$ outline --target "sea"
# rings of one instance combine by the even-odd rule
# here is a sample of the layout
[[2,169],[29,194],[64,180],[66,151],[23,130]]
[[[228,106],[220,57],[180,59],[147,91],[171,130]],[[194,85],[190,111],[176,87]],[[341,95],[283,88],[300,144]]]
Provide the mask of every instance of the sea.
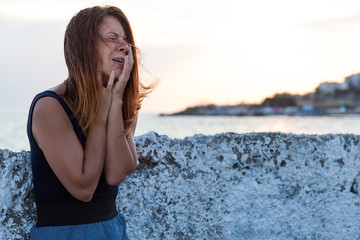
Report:
[[[172,138],[178,138],[180,139],[197,134],[210,135],[227,132],[241,133],[262,132],[276,132],[300,134],[351,134],[360,135],[360,115],[342,115],[320,116],[245,116],[238,117],[236,116],[162,116],[152,113],[140,113],[137,126],[136,137],[152,131],[156,132],[161,135],[166,135]],[[28,139],[26,133],[27,113],[23,112],[0,112],[0,149],[7,149],[16,152],[24,150],[29,151],[29,146]]]

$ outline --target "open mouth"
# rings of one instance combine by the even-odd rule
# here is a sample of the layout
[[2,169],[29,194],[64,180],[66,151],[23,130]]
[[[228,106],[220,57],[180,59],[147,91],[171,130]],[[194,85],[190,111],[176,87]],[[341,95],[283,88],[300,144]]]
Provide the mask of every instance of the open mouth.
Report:
[[114,61],[120,63],[124,63],[124,59],[111,59]]

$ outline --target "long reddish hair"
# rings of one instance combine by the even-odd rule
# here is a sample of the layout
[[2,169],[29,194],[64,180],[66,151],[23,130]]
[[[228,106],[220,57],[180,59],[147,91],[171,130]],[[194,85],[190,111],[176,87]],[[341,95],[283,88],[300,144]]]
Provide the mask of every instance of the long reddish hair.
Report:
[[125,129],[124,134],[128,136],[135,121],[143,99],[147,95],[147,91],[151,88],[143,85],[139,80],[137,50],[129,21],[123,12],[118,8],[111,6],[102,7],[97,6],[82,10],[71,19],[66,29],[64,43],[64,49],[65,59],[68,70],[68,78],[65,82],[66,88],[64,95],[65,99],[71,103],[73,107],[73,113],[83,127],[83,130],[86,134],[93,124],[99,121],[95,116],[100,107],[100,94],[102,87],[102,81],[99,81],[99,72],[101,72],[99,64],[99,57],[96,48],[99,38],[98,29],[104,18],[108,16],[113,16],[117,18],[121,24],[126,34],[128,43],[132,48],[134,62],[130,77],[124,91],[123,100],[123,107],[122,111],[123,115]]

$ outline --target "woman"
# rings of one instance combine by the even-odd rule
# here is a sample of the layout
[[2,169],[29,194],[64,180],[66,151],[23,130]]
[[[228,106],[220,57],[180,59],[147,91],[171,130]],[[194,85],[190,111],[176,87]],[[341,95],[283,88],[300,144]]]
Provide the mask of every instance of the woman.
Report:
[[130,24],[121,10],[114,6],[88,8],[81,11],[72,18],[66,29],[64,44],[65,58],[68,70],[68,78],[61,84],[36,96],[30,108],[27,131],[30,143],[35,199],[37,207],[37,224],[31,230],[31,239],[127,239],[125,219],[116,209],[115,202],[118,190],[117,184],[121,183],[137,166],[137,158],[134,137],[138,110],[148,89],[139,82],[136,49]]

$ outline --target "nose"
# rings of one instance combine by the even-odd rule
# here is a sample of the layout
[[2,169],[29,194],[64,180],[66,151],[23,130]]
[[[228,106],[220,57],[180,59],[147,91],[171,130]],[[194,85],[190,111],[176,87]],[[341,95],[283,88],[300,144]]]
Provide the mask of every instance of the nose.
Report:
[[127,44],[121,44],[118,49],[119,52],[123,52],[126,54],[124,55],[128,55],[130,50],[130,46]]

